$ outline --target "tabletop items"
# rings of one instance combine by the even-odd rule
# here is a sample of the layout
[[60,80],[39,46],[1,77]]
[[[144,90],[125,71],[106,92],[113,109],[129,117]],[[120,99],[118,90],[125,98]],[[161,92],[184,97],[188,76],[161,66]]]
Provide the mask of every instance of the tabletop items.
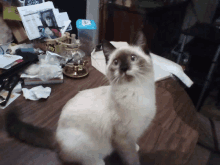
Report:
[[[16,77],[16,83],[22,84],[22,90],[24,95],[24,88],[29,88],[38,85],[53,84],[64,83],[64,76],[73,79],[86,77],[89,73],[87,66],[88,61],[86,60],[97,43],[96,34],[96,23],[92,20],[80,19],[76,21],[77,34],[72,34],[71,32],[72,28],[71,21],[68,16],[67,12],[59,12],[59,9],[55,8],[52,1],[45,2],[44,0],[28,1],[21,1],[19,0],[20,4],[15,4],[10,1],[5,0],[5,3],[2,3],[3,9],[2,15],[0,15],[1,20],[10,34],[14,36],[15,41],[8,37],[4,39],[0,38],[0,80],[2,78],[0,85],[1,88],[4,81],[7,83],[8,79],[1,76],[8,72],[12,72],[11,81],[14,82],[12,78]],[[35,54],[39,60],[23,68],[14,74],[16,67],[25,63],[27,58],[23,59],[23,54],[28,55]],[[6,100],[6,93],[9,97],[7,100],[8,104],[5,104],[3,108],[7,107],[13,100],[10,96],[14,97],[16,93],[12,88],[9,92],[6,88],[0,90],[4,93],[0,93],[0,100]],[[0,31],[0,36],[11,36],[9,35],[1,35],[1,33],[6,33],[5,29],[4,32]],[[14,89],[17,84],[13,84]]]

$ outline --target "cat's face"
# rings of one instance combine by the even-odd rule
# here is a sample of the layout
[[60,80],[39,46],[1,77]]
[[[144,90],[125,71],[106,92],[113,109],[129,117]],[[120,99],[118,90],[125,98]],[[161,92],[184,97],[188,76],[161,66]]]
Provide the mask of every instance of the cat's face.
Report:
[[152,75],[152,65],[151,58],[149,54],[145,53],[144,48],[147,44],[143,42],[143,34],[141,33],[140,32],[139,36],[133,44],[127,47],[122,47],[117,49],[110,43],[106,41],[103,42],[103,50],[105,55],[107,67],[106,70],[106,74],[111,83],[116,84],[120,84],[128,82],[136,81],[140,81],[147,78],[149,74]]

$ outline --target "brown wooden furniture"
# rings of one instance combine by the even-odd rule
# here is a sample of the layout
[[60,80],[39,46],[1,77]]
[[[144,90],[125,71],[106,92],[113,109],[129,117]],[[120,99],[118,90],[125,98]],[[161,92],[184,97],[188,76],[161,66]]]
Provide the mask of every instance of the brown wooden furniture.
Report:
[[100,22],[99,24],[100,32],[99,36],[100,42],[103,39],[115,41],[125,41],[129,42],[132,36],[133,35],[127,35],[134,32],[138,29],[143,25],[143,20],[145,13],[143,10],[138,10],[137,11],[135,7],[128,7],[107,2],[105,4],[104,0],[100,0],[100,19],[99,17]]
[[143,28],[143,30],[147,38],[148,46],[152,52],[160,55],[166,51],[170,52],[173,47],[175,46],[179,39],[181,32],[182,25],[185,14],[185,11],[189,1],[181,1],[178,3],[164,3],[160,6],[154,7],[140,7],[134,6],[134,4],[129,7],[124,6],[113,3],[103,3],[104,0],[100,2],[100,24],[99,28],[100,33],[99,37],[100,41],[103,39],[114,41],[125,41],[129,42],[133,36],[136,31]]

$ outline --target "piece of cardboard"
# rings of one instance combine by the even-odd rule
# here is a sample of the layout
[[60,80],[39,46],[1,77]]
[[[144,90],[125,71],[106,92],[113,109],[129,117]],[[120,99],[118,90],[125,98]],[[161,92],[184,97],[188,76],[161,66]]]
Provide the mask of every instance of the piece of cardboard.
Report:
[[18,44],[23,43],[27,41],[29,41],[29,40],[27,36],[26,32],[23,27],[21,23],[22,22],[17,21],[5,20],[7,24],[11,30],[18,43]]
[[19,13],[17,9],[17,7],[13,6],[3,6],[3,19],[8,20],[22,21],[21,20],[21,18]]

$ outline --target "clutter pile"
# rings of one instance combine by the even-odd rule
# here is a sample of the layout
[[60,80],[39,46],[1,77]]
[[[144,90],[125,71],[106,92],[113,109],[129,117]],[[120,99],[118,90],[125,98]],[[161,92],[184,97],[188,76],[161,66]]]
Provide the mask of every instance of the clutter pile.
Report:
[[[14,98],[15,91],[12,89],[5,89],[3,83],[10,80],[7,84],[13,83],[13,76],[16,76],[20,78],[21,82],[17,82],[21,85],[15,87],[19,89],[17,93],[22,91],[27,93],[28,89],[24,88],[28,85],[39,85],[63,83],[64,79],[63,74],[72,78],[82,78],[89,74],[86,65],[87,61],[83,58],[89,53],[83,51],[81,47],[84,46],[92,45],[91,49],[94,48],[96,29],[96,23],[92,20],[80,19],[76,21],[76,25],[78,32],[78,39],[76,39],[76,34],[70,34],[72,28],[71,21],[68,16],[67,12],[59,12],[59,9],[55,8],[53,2],[41,0],[30,1],[26,0],[22,1],[20,0],[15,3],[10,0],[0,0],[0,27],[1,29],[0,34],[0,108],[5,108],[13,101],[11,97],[5,105],[6,98],[9,95]],[[15,74],[11,74],[16,66],[21,66],[21,72]],[[30,98],[28,98],[26,94],[24,97],[31,100],[37,100],[41,98],[29,94]],[[37,57],[37,62],[27,60],[26,55],[32,58],[36,55]],[[10,77],[1,76],[2,74],[8,72]],[[44,90],[42,86],[33,89],[40,89]]]

